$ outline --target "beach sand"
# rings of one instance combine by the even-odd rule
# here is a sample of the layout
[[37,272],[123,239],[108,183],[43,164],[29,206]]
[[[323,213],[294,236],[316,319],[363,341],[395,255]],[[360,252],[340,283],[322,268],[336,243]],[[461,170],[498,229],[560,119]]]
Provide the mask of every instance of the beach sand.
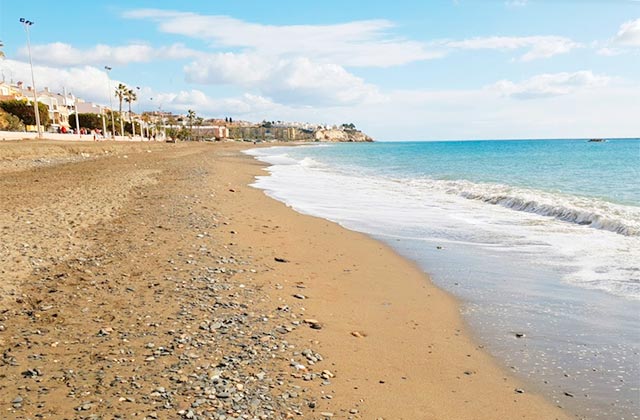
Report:
[[516,380],[471,339],[460,316],[457,301],[433,286],[421,270],[378,242],[328,221],[299,214],[248,185],[265,168],[252,158],[239,153],[247,144],[78,143],[32,141],[0,143],[0,397],[0,418],[234,418],[247,414],[249,418],[475,419],[559,419],[572,418]]

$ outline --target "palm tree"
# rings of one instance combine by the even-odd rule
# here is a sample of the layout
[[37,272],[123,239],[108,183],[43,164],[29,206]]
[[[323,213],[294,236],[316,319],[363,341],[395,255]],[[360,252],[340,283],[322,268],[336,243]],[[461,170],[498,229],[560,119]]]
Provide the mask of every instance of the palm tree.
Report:
[[132,107],[132,103],[136,101],[137,100],[137,96],[133,89],[128,89],[125,94],[124,97],[125,102],[127,102],[128,106],[128,110],[133,133],[132,133],[135,137],[135,130],[131,107]]
[[196,117],[196,115],[195,111],[191,110],[188,110],[187,114],[188,122],[189,120],[190,134],[191,139],[192,141],[193,133],[193,123]]
[[197,117],[195,123],[198,128],[199,140],[200,141],[202,141],[202,132],[201,128],[203,124],[204,120],[202,117]]
[[119,102],[119,111],[121,130],[121,135],[124,136],[124,129],[122,115],[122,102],[126,95],[128,90],[126,85],[120,83],[116,88],[115,92],[115,96],[118,98]]

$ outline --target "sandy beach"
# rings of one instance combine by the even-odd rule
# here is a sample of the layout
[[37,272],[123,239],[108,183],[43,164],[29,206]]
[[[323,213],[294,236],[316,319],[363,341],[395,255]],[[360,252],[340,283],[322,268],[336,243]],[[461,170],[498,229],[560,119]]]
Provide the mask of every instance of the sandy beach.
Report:
[[0,418],[166,419],[293,418],[316,419],[564,419],[573,417],[551,404],[513,377],[469,337],[454,299],[431,284],[420,269],[379,242],[325,220],[302,215],[249,186],[256,175],[263,174],[263,165],[240,151],[255,146],[237,143],[197,144],[32,141],[0,142],[0,399]]

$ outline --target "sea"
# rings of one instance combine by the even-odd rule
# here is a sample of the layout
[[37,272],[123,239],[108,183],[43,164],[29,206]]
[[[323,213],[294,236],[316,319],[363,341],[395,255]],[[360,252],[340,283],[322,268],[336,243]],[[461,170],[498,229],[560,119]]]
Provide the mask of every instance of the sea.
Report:
[[527,384],[526,391],[543,393],[550,401],[585,419],[640,419],[640,139],[621,139],[591,142],[587,139],[561,140],[508,140],[348,143],[252,149],[246,153],[269,165],[265,174],[256,178],[254,186],[302,213],[321,217],[385,242],[402,255],[416,262],[431,278],[434,283],[458,298],[468,330],[504,367]]

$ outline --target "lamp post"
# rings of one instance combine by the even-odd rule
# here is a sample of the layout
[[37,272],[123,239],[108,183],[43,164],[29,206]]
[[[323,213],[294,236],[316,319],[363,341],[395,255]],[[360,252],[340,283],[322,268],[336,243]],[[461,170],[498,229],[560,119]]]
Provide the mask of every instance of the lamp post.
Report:
[[110,108],[112,127],[112,136],[115,140],[115,125],[113,109],[111,94],[110,74],[108,73],[113,69],[109,66],[104,66],[104,68],[107,74],[108,80],[108,93]]
[[[150,98],[151,103],[151,107],[152,111],[151,112],[154,118],[153,119],[153,124],[156,124],[155,113],[153,110],[153,97]],[[150,125],[147,126],[147,127],[147,137],[148,137],[150,141],[151,139]]]
[[42,136],[39,111],[37,97],[37,91],[35,83],[31,52],[30,43],[30,36],[29,27],[33,25],[34,22],[21,17],[19,20],[21,24],[22,23],[26,33],[27,39],[27,43],[31,73],[33,89],[34,99],[34,110],[35,118],[37,129],[37,137],[42,139]]
[[79,136],[79,139],[82,139],[82,135],[80,130],[79,119],[77,103],[77,99],[74,95],[74,105],[75,115],[76,129]]
[[[141,91],[139,86],[136,86],[136,87],[137,92],[136,97],[139,104],[141,100]],[[142,126],[140,122],[140,135],[143,140],[144,135],[143,137]],[[134,138],[135,136],[135,121],[133,121],[132,124],[132,128],[134,132]],[[140,110],[139,105],[134,107],[137,108],[139,117],[140,115]]]

